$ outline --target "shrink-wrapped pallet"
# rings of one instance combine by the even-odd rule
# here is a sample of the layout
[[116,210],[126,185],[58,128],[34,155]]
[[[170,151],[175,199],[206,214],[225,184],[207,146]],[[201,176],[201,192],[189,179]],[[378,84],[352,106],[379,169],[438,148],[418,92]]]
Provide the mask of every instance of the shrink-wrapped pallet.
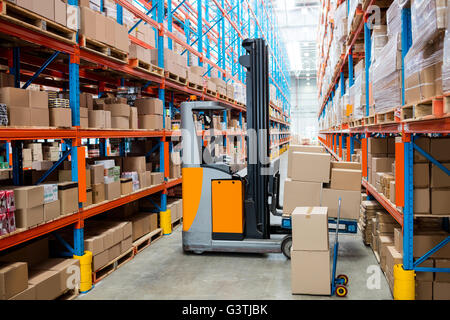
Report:
[[376,113],[384,112],[401,105],[401,50],[400,41],[401,37],[398,33],[396,36],[391,38],[380,53],[381,59],[376,60],[373,66],[373,81],[372,85],[373,91],[373,97]]
[[450,7],[448,7],[447,10],[447,16],[446,20],[447,28],[445,32],[444,42],[443,47],[443,56],[442,77],[442,82],[443,92],[448,93],[446,92],[450,92]]

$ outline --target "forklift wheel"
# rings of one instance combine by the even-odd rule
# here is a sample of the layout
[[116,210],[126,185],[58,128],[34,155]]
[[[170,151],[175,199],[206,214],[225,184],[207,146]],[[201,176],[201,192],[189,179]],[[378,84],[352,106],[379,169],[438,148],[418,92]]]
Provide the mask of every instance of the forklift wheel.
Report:
[[281,244],[281,249],[282,253],[287,257],[285,258],[291,259],[291,253],[292,241],[292,237],[291,235],[287,235],[283,240]]
[[343,281],[343,285],[347,285],[349,280],[348,276],[343,274],[340,275],[339,276],[338,274],[337,279],[342,279]]
[[344,286],[340,285],[336,287],[336,295],[339,297],[345,297],[347,295],[348,291],[348,289]]

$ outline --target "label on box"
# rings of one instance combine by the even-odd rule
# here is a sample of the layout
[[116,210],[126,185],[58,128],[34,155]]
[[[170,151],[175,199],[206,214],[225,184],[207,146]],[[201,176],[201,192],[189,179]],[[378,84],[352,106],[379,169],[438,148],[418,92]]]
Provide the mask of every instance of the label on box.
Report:
[[53,202],[58,200],[58,185],[56,184],[43,184],[44,190],[44,203],[48,203]]

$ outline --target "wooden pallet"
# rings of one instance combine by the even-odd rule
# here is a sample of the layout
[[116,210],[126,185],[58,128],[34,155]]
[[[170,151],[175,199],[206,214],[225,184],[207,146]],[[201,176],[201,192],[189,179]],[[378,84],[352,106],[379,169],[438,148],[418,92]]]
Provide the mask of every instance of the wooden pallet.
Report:
[[217,97],[217,92],[211,90],[207,88],[206,87],[205,94],[212,97]]
[[227,96],[222,94],[218,93],[218,98],[222,100],[227,101]]
[[65,292],[55,299],[56,300],[72,300],[76,298],[79,294],[79,290],[77,289],[69,289],[65,291]]
[[6,1],[1,1],[0,6],[0,19],[19,25],[38,32],[67,43],[76,44],[76,31],[70,29],[66,27],[48,19],[28,10]]
[[169,71],[165,71],[165,78],[174,82],[178,83],[182,85],[187,85],[187,79],[179,76]]
[[180,226],[182,222],[182,218],[181,217],[176,220],[172,222],[172,230],[174,230],[179,226]]
[[227,97],[227,101],[231,103],[235,104],[235,100],[231,98]]
[[111,59],[120,63],[127,64],[128,62],[128,54],[123,51],[105,44],[96,40],[87,37],[83,35],[79,35],[80,42],[79,40],[80,45],[83,49],[103,56],[106,58]]
[[448,113],[448,109],[444,103],[449,103],[444,100],[449,98],[441,96],[437,96],[435,97],[423,100],[422,101],[406,105],[401,108],[401,120],[411,121],[416,120],[428,120],[444,116]]
[[450,92],[449,94],[444,96],[443,101],[443,113],[446,114],[450,114]]
[[120,255],[116,258],[107,264],[96,271],[92,273],[93,281],[94,284],[97,283],[122,266],[127,262],[134,258],[134,251],[132,246],[131,248],[124,253]]
[[198,91],[203,92],[204,88],[204,86],[202,85],[197,84],[192,82],[188,82],[188,87],[191,89]]
[[151,244],[161,238],[163,234],[161,228],[159,228],[142,237],[133,242],[132,248],[133,246],[134,255],[138,254],[139,253],[146,248]]
[[152,74],[158,76],[164,76],[164,69],[163,69],[152,64],[138,59],[132,58],[134,59],[128,59],[128,62],[129,66],[135,69]]
[[376,115],[370,115],[372,116],[365,117],[364,120],[365,125],[373,125],[377,123],[378,123]]

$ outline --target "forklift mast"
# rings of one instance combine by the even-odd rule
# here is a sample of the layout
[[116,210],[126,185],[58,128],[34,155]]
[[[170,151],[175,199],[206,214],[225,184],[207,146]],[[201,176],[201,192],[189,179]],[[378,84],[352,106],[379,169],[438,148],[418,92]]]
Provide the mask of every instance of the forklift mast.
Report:
[[257,141],[249,141],[250,134],[246,136],[247,148],[247,178],[244,207],[245,211],[245,231],[246,237],[256,239],[270,239],[270,210],[268,202],[269,192],[269,175],[266,174],[270,165],[269,148],[270,137],[268,132],[269,128],[269,80],[268,49],[264,39],[245,39],[242,44],[247,54],[240,57],[239,61],[242,66],[246,68],[247,120],[247,133],[252,132],[253,139]]

